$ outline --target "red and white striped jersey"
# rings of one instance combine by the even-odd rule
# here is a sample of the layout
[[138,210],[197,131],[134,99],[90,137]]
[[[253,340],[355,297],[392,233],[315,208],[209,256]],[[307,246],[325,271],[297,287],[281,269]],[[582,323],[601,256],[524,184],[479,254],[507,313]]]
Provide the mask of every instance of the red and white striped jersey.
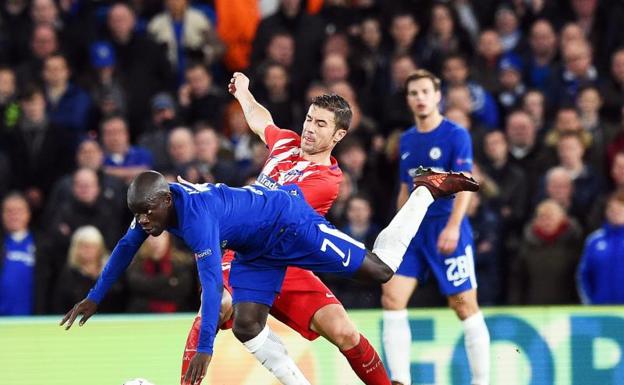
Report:
[[342,180],[342,173],[335,158],[331,156],[331,165],[322,165],[303,159],[300,150],[301,137],[293,131],[281,129],[273,125],[268,125],[265,130],[265,138],[270,154],[256,182],[266,187],[274,189],[287,184],[296,184],[302,192],[306,201],[321,215],[325,215],[338,195],[339,187]]

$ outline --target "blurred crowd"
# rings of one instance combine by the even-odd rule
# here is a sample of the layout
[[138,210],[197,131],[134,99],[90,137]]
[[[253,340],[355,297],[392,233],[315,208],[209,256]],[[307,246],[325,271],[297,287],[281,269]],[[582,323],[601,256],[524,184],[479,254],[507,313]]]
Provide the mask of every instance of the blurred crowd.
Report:
[[[350,103],[354,116],[348,135],[334,151],[345,177],[328,217],[337,227],[369,246],[395,211],[398,186],[398,137],[415,122],[405,102],[404,79],[417,68],[428,68],[443,80],[443,114],[467,128],[472,136],[475,158],[474,174],[483,186],[468,208],[475,238],[479,301],[482,305],[525,304],[624,303],[624,152],[624,28],[624,0],[478,0],[196,0],[4,0],[0,6],[0,196],[2,200],[2,236],[0,244],[0,315],[62,313],[86,295],[132,217],[124,202],[128,182],[141,171],[154,168],[172,179],[178,174],[192,182],[222,182],[236,187],[253,181],[267,157],[266,145],[249,130],[239,104],[225,91],[232,72],[243,71],[252,79],[252,93],[272,114],[276,125],[299,132],[310,100],[321,93],[338,93]],[[198,305],[198,284],[192,255],[173,238],[164,234],[145,243],[123,280],[116,285],[99,309],[104,312],[158,312],[195,311]],[[379,306],[379,288],[322,276],[348,308]],[[433,305],[446,303],[425,285],[412,304]]]

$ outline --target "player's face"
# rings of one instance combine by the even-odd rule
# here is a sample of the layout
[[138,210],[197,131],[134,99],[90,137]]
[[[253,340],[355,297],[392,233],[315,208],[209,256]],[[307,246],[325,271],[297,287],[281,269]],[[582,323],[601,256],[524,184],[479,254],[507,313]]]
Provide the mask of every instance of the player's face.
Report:
[[317,154],[327,151],[331,152],[333,148],[342,138],[346,134],[346,130],[336,129],[335,122],[335,116],[333,112],[313,105],[311,105],[306,116],[303,126],[301,138],[301,148],[304,153],[309,154]]
[[435,90],[433,82],[427,78],[423,78],[410,82],[407,86],[407,102],[413,114],[419,119],[425,119],[438,109],[438,106],[441,99],[441,94],[439,90]]
[[130,204],[130,209],[134,215],[136,221],[148,235],[159,236],[169,224],[170,216],[170,210],[172,203],[171,196],[169,195],[151,198],[135,204]]

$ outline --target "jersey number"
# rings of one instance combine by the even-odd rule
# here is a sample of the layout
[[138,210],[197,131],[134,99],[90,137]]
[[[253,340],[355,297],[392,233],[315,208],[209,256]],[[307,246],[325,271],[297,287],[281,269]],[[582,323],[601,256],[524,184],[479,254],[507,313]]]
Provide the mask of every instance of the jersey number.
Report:
[[[328,246],[337,254],[339,255],[342,260],[341,262],[344,267],[348,266],[350,262],[351,256],[351,251],[350,247],[347,253],[342,250],[333,242],[328,238],[324,238],[321,247],[321,252],[326,252]],[[347,235],[339,231],[340,230],[330,228],[324,224],[320,224],[319,227],[320,230],[325,233],[346,241],[358,247],[363,249],[365,248],[363,244],[353,239]]]

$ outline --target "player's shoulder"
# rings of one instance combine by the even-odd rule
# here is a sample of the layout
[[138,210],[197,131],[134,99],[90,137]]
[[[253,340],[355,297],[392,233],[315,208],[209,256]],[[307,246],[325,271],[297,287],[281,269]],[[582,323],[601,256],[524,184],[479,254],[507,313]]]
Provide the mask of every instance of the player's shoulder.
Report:
[[273,149],[284,147],[298,146],[301,138],[297,133],[291,130],[287,129],[280,128],[273,124],[269,124],[265,129],[265,136],[270,143],[271,141]]
[[403,132],[401,133],[400,138],[401,141],[406,141],[411,139],[417,136],[418,132],[416,126],[412,125]]

